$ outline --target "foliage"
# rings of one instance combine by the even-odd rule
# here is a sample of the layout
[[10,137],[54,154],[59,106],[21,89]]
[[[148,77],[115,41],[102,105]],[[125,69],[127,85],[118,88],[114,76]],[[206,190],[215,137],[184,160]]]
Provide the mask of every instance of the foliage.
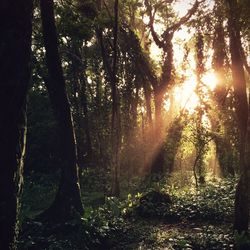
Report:
[[108,248],[108,249],[114,245],[118,244],[120,238],[122,238],[127,233],[126,224],[121,215],[122,207],[118,199],[111,197],[106,199],[104,205],[94,209],[90,207],[85,209],[85,214],[82,216],[76,213],[72,219],[63,223],[57,224],[51,224],[47,222],[26,219],[23,223],[23,228],[19,245],[19,249],[87,249],[103,249],[103,247]]
[[[46,207],[56,191],[56,176],[46,176],[34,175],[27,179],[23,200],[23,228],[18,249],[104,249],[111,249],[119,246],[122,249],[135,249],[140,245],[146,248],[159,249],[166,246],[170,249],[231,249],[233,240],[230,227],[224,229],[219,227],[232,221],[233,202],[234,196],[235,180],[214,180],[198,190],[192,189],[192,182],[186,182],[186,185],[180,183],[180,175],[176,174],[174,177],[163,179],[157,185],[153,183],[154,187],[149,188],[152,183],[144,183],[140,188],[141,192],[126,195],[122,200],[112,197],[105,197],[102,186],[97,178],[106,178],[100,173],[95,177],[96,169],[87,169],[83,171],[81,180],[84,185],[83,199],[85,204],[85,214],[81,216],[76,214],[73,219],[62,224],[50,225],[45,222],[35,221],[34,216]],[[244,244],[245,240],[239,236],[236,240],[239,244]],[[34,220],[27,219],[27,215]],[[136,190],[134,185],[131,190]]]
[[219,181],[221,182],[210,183],[196,191],[185,190],[181,191],[173,190],[174,198],[172,210],[168,212],[175,214],[180,218],[186,220],[205,220],[215,222],[228,221],[232,221],[233,211],[233,204],[235,189],[235,181]]
[[53,200],[56,193],[57,188],[59,180],[59,174],[58,172],[53,175],[48,175],[40,173],[34,173],[34,170],[25,178],[23,195],[22,196],[21,221],[27,218],[32,219],[44,210],[48,208]]
[[60,156],[58,152],[59,145],[58,144],[58,139],[56,131],[56,123],[52,111],[50,103],[47,92],[44,89],[44,85],[40,86],[35,86],[29,91],[28,100],[28,109],[27,116],[28,120],[27,143],[27,155],[25,163],[25,170],[27,173],[35,170],[36,172],[49,173],[56,171],[58,169],[60,162]]
[[250,245],[250,239],[249,235],[246,235],[245,232],[243,232],[240,234],[236,232],[235,233],[234,238],[235,236],[234,242],[235,240],[235,245],[236,249],[245,250],[249,249]]
[[214,183],[210,183],[205,186],[200,188],[199,190],[191,189],[188,187],[180,189],[175,187],[171,185],[167,185],[164,189],[165,194],[170,194],[172,202],[169,206],[169,202],[164,202],[156,203],[149,199],[145,199],[143,203],[136,205],[136,210],[140,212],[139,214],[144,216],[149,214],[151,217],[160,218],[169,222],[174,221],[201,220],[210,221],[214,223],[227,222],[232,221],[233,211],[233,204],[235,189],[235,181],[231,180],[227,181],[218,181]]

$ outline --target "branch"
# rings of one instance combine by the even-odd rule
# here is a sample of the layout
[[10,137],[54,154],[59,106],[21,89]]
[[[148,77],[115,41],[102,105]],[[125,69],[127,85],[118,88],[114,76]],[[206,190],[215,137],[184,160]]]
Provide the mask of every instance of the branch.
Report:
[[[141,75],[145,75],[155,91],[158,89],[158,80],[156,75],[150,64],[149,60],[143,51],[138,38],[134,32],[133,30],[132,30],[128,27],[126,27],[127,31],[123,28],[121,28],[121,33],[124,37],[123,41],[129,41],[121,48],[124,49],[125,47],[125,50],[133,60],[138,64],[135,65],[138,65],[138,70],[143,74]],[[127,25],[122,25],[125,26]]]
[[153,37],[154,41],[159,48],[163,48],[164,44],[165,43],[161,40],[159,38],[156,32],[155,33],[154,25],[154,21],[156,9],[152,15],[152,8],[149,3],[148,0],[145,0],[145,5],[147,9],[147,11],[149,15],[149,23],[148,25],[150,29],[152,37]]
[[163,37],[165,36],[165,32],[167,34],[172,33],[179,29],[181,25],[182,25],[188,21],[191,17],[197,10],[200,3],[204,2],[206,0],[202,0],[200,1],[196,0],[192,8],[188,10],[187,14],[181,18],[180,19],[177,23],[174,24],[170,27],[164,32]]

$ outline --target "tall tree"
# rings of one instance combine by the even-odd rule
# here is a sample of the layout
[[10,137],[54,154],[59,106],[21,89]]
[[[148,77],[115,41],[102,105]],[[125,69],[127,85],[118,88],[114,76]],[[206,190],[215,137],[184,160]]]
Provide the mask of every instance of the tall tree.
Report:
[[246,144],[248,143],[246,139],[247,137],[248,109],[248,104],[246,88],[246,81],[245,79],[243,62],[241,52],[241,41],[239,21],[239,10],[238,5],[236,0],[227,0],[228,8],[228,24],[230,44],[230,49],[232,68],[233,85],[236,103],[236,111],[240,136],[240,169],[241,175],[240,180],[238,184],[236,192],[235,205],[235,217],[234,226],[235,230],[240,233],[248,231],[249,217],[248,187],[248,174],[249,162],[246,161]]
[[80,213],[83,213],[83,207],[81,202],[78,172],[75,137],[69,101],[67,95],[65,85],[65,81],[58,49],[58,43],[57,32],[55,24],[54,9],[54,4],[53,0],[41,0],[40,2],[42,22],[43,34],[46,53],[46,62],[49,76],[45,84],[46,84],[57,121],[58,129],[61,142],[60,144],[61,156],[61,178],[58,191],[54,201],[50,208],[44,213],[50,216],[54,216],[56,213],[56,218],[59,220],[67,219],[71,215],[72,209]]
[[21,0],[17,1],[11,0],[4,0],[0,2],[0,30],[1,34],[0,43],[0,111],[1,115],[0,120],[0,127],[2,132],[0,136],[0,149],[1,153],[0,160],[0,249],[16,249],[16,242],[18,235],[18,214],[20,206],[20,195],[22,190],[23,174],[23,167],[25,151],[26,135],[26,97],[28,85],[30,78],[31,31],[32,27],[32,20],[33,0]]
[[[226,76],[226,66],[227,58],[226,49],[225,32],[223,22],[225,19],[225,15],[224,13],[225,7],[222,2],[218,1],[214,6],[215,18],[215,22],[213,44],[213,57],[212,66],[215,72],[217,80],[217,84],[213,92],[211,97],[215,104],[211,114],[207,113],[210,117],[211,126],[214,133],[213,137],[216,147],[216,151],[217,157],[219,162],[221,175],[225,177],[229,174],[233,176],[235,171],[234,170],[233,161],[234,157],[233,148],[230,141],[228,124],[228,103],[226,97],[228,93],[229,88]],[[225,131],[226,132],[222,132],[222,126]]]
[[[111,195],[118,196],[120,195],[119,179],[120,171],[120,161],[121,139],[121,131],[120,108],[120,104],[118,88],[118,79],[117,75],[118,71],[118,31],[119,27],[118,20],[118,15],[119,1],[115,0],[114,5],[114,18],[110,17],[113,22],[112,24],[113,28],[113,36],[112,51],[112,55],[110,59],[109,57],[105,45],[103,37],[103,33],[102,29],[97,29],[97,37],[101,47],[103,62],[107,77],[110,84],[111,89],[112,103],[111,131],[111,136],[112,158],[112,174]],[[98,4],[100,10],[102,4],[100,0]]]
[[159,127],[161,130],[162,120],[161,116],[162,110],[162,105],[164,100],[163,98],[167,91],[169,87],[171,80],[172,72],[174,67],[173,62],[174,53],[173,48],[173,37],[175,32],[180,29],[182,25],[189,21],[189,20],[196,11],[201,1],[195,1],[193,7],[188,11],[186,15],[185,15],[176,22],[171,25],[167,25],[160,36],[157,33],[154,26],[157,11],[161,8],[160,4],[155,4],[154,6],[147,0],[145,0],[145,5],[148,13],[149,19],[149,24],[148,24],[151,34],[156,45],[162,50],[163,54],[163,62],[161,65],[161,73],[160,77],[151,81],[154,93],[155,109],[155,121],[158,131]]

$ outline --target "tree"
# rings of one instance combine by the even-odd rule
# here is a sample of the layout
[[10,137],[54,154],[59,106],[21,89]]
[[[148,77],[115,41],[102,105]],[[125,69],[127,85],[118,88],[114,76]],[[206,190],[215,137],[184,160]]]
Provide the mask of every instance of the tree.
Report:
[[[111,90],[112,106],[111,129],[111,134],[112,160],[111,164],[112,170],[112,174],[111,195],[118,196],[120,195],[119,179],[120,171],[120,161],[121,139],[121,131],[120,108],[120,104],[118,88],[118,79],[117,75],[118,71],[118,29],[119,31],[118,15],[119,1],[115,0],[114,5],[114,19],[112,24],[113,28],[113,33],[112,54],[112,58],[109,58],[105,45],[103,37],[103,33],[102,29],[98,28],[96,32],[98,40],[100,44],[102,54],[103,62],[107,77],[110,84]],[[101,3],[99,3],[99,10],[101,7]],[[110,17],[112,21],[112,17],[110,16]]]
[[[223,22],[225,19],[225,7],[222,2],[218,1],[214,7],[215,17],[215,22],[213,44],[213,57],[212,66],[216,75],[217,80],[217,84],[211,96],[212,100],[215,104],[211,114],[207,113],[210,117],[211,126],[213,131],[213,137],[216,147],[216,152],[220,167],[222,177],[226,177],[229,175],[234,176],[235,171],[233,162],[234,158],[233,146],[230,140],[230,130],[233,125],[229,126],[228,124],[230,120],[229,117],[231,115],[228,109],[229,104],[232,99],[232,97],[226,98],[229,92],[229,85],[226,76],[226,70],[230,70],[227,66],[227,53],[226,55],[227,45],[225,39],[225,32]],[[222,130],[226,131],[223,134]]]
[[235,215],[234,228],[238,233],[247,232],[248,230],[249,218],[248,185],[249,177],[248,179],[249,160],[246,154],[246,146],[250,145],[247,140],[248,126],[248,103],[246,89],[246,81],[245,79],[243,62],[241,54],[241,41],[239,21],[239,9],[236,0],[227,0],[228,8],[228,25],[230,44],[230,49],[232,68],[233,85],[236,103],[236,110],[238,125],[240,136],[240,146],[239,150],[240,156],[240,168],[241,176],[237,188],[235,202]]
[[148,25],[152,36],[155,43],[163,52],[163,62],[161,66],[161,74],[159,78],[155,81],[151,82],[154,91],[155,111],[155,122],[158,128],[161,128],[162,123],[161,118],[163,98],[166,93],[168,89],[170,84],[174,66],[173,63],[173,58],[174,54],[173,47],[173,42],[172,42],[174,34],[177,30],[181,28],[182,25],[189,21],[189,20],[196,11],[200,3],[199,1],[195,1],[193,7],[188,11],[186,15],[185,15],[176,22],[170,25],[167,25],[161,35],[159,36],[155,30],[154,26],[156,14],[157,10],[161,7],[155,3],[154,9],[152,4],[147,0],[145,0],[145,4],[149,17],[149,23]]
[[20,206],[20,196],[22,191],[23,175],[23,168],[25,152],[26,136],[26,98],[28,86],[30,79],[30,65],[31,43],[32,18],[33,2],[32,0],[23,1],[3,0],[0,4],[0,19],[1,23],[0,30],[1,32],[0,47],[0,113],[1,111],[0,125],[2,132],[0,136],[0,148],[1,152],[0,163],[0,249],[16,249],[16,242],[19,230],[18,217]]
[[57,33],[55,24],[54,9],[54,5],[53,0],[41,0],[40,2],[42,22],[43,34],[46,53],[46,62],[48,70],[48,78],[45,83],[47,88],[57,121],[58,128],[58,132],[60,136],[61,164],[61,177],[59,187],[54,201],[49,209],[43,214],[55,219],[60,220],[64,220],[70,217],[73,209],[74,210],[82,214],[83,210],[81,201],[79,183],[76,148],[75,137],[70,107],[65,86],[65,81],[61,64],[61,61],[58,50],[58,44]]

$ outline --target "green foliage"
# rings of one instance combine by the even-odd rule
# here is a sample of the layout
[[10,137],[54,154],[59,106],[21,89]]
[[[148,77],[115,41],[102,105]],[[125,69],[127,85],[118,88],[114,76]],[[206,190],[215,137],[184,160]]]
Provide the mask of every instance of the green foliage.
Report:
[[245,235],[247,234],[244,232],[243,232],[240,234],[239,235],[236,231],[235,233],[235,237],[234,242],[235,240],[235,245],[236,249],[242,250],[246,250],[250,248],[250,239],[249,235]]
[[194,220],[195,219],[211,221],[215,222],[228,221],[232,221],[233,211],[233,205],[235,189],[235,181],[222,181],[209,184],[197,191],[191,189],[181,191],[177,190],[173,190],[173,204],[172,209],[168,212],[172,213],[182,219]]
[[46,223],[42,222],[34,221],[26,221],[23,227],[21,238],[19,244],[19,249],[52,249],[61,249],[66,250],[75,249],[100,249],[103,240],[101,235],[85,221],[78,216],[77,216],[71,220],[61,224],[50,225]]
[[175,119],[173,123],[172,123],[167,135],[166,142],[164,146],[165,158],[165,166],[167,171],[171,172],[173,171],[174,163],[177,152],[180,145],[182,136],[183,130],[186,124],[185,118],[186,119],[187,118],[184,114],[182,118],[182,116]]
[[149,217],[162,216],[162,211],[164,211],[169,208],[169,207],[171,203],[171,199],[169,195],[165,193],[160,192],[153,190],[144,195],[140,198],[138,206],[136,208],[137,213],[142,216]]
[[107,184],[110,182],[109,171],[105,169],[96,169],[93,165],[92,167],[83,169],[81,170],[80,181],[82,184],[82,185],[84,188],[83,192],[89,191],[93,192],[94,191],[100,191],[100,190],[105,192],[107,188]]
[[58,18],[58,30],[60,33],[60,37],[67,37],[75,40],[73,41],[75,42],[79,40],[81,41],[83,40],[87,41],[91,39],[93,36],[93,19],[94,19],[96,15],[96,11],[94,7],[95,7],[92,1],[86,1],[82,2],[82,0],[78,7],[72,5],[66,4],[63,6],[58,5],[56,9],[56,14],[58,14],[60,18]]
[[25,168],[24,168],[26,172],[35,171],[44,173],[48,173],[53,172],[58,169],[60,162],[60,156],[58,151],[59,147],[58,139],[56,129],[56,124],[54,116],[51,107],[47,92],[44,89],[44,85],[40,86],[35,86],[29,91],[28,100],[28,108],[27,117],[28,121],[27,142],[27,148],[26,155]]
[[110,239],[114,236],[112,235],[117,233],[121,230],[120,234],[121,233],[122,233],[124,223],[124,219],[121,217],[122,207],[120,202],[117,198],[113,197],[107,197],[105,200],[105,204],[94,210],[90,209],[85,212],[84,218],[85,222],[93,228],[94,228],[97,233],[102,237],[108,239]]
[[46,175],[44,174],[31,172],[31,174],[25,177],[24,185],[24,189],[22,199],[21,217],[21,221],[27,218],[32,219],[44,210],[48,208],[52,202],[54,198],[56,193],[59,180],[59,173],[52,175]]
[[169,222],[175,221],[198,220],[210,221],[214,223],[228,222],[232,221],[233,211],[233,205],[235,189],[235,182],[231,180],[226,181],[219,181],[212,183],[208,184],[197,191],[188,187],[180,189],[173,185],[167,185],[164,190],[165,194],[170,194],[172,202],[152,202],[152,199],[145,199],[141,204],[137,204],[136,209],[140,215],[149,215],[152,217],[159,218],[165,220]]
[[104,204],[96,209],[93,209],[89,207],[85,209],[84,217],[77,214],[70,220],[63,223],[50,225],[51,224],[35,220],[31,221],[27,219],[23,222],[23,227],[19,244],[19,249],[31,249],[32,247],[36,247],[36,249],[75,249],[108,249],[112,246],[117,244],[127,231],[125,222],[121,215],[122,213],[122,204],[117,198],[107,197]]

